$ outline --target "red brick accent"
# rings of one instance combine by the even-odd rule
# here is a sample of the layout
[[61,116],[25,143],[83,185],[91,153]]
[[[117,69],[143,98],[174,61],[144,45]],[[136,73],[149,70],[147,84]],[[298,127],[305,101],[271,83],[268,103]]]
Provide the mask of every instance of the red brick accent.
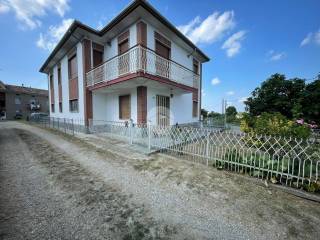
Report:
[[192,100],[198,102],[198,90],[194,91],[193,90],[192,96]]
[[137,86],[137,123],[139,124],[143,124],[147,122],[147,87],[143,86],[139,86],[138,88]]
[[87,127],[89,124],[89,119],[92,119],[93,115],[92,104],[92,91],[87,88],[86,87],[86,82],[85,73],[87,73],[91,68],[91,41],[87,39],[84,39],[82,43],[83,49],[83,59],[84,79],[84,113],[85,123]]

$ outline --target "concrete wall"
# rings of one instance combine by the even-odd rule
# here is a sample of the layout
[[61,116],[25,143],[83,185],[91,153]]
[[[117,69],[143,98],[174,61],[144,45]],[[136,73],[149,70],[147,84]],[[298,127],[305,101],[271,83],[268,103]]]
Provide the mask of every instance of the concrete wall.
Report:
[[119,119],[119,96],[124,95],[130,94],[131,98],[130,102],[131,104],[131,118],[135,122],[137,122],[137,92],[136,88],[133,88],[126,91],[117,92],[113,93],[100,93],[94,92],[93,95],[93,118],[94,120],[117,121],[126,121],[124,120]]

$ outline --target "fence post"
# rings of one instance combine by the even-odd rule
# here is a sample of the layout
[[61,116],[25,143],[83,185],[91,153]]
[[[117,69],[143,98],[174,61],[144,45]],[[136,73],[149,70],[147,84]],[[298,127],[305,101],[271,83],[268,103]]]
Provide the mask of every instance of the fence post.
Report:
[[151,151],[151,124],[149,120],[147,124],[148,128],[148,150]]
[[74,137],[74,122],[73,118],[71,119],[72,125],[72,134]]
[[206,143],[206,162],[208,167],[209,153],[209,146],[210,138],[209,140],[210,134],[210,133],[207,134]]
[[64,117],[64,131],[66,134],[66,119]]
[[134,120],[130,119],[129,129],[129,133],[130,143],[132,146],[133,142],[133,136],[132,132],[133,128],[133,121]]

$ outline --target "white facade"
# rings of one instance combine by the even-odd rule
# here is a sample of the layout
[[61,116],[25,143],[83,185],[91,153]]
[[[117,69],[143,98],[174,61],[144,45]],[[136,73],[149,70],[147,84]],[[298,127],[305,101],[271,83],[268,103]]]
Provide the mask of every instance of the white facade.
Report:
[[[76,49],[77,58],[78,74],[78,92],[79,90],[78,97],[78,112],[71,112],[69,105],[69,88],[68,65],[68,56],[66,55],[60,60],[61,72],[62,97],[62,112],[59,112],[59,98],[58,77],[58,64],[54,66],[53,70],[52,70],[54,78],[54,111],[53,113],[50,106],[50,116],[59,118],[78,119],[84,119],[84,83],[82,55],[82,44],[77,42]],[[49,99],[51,99],[51,91],[49,91]]]
[[[170,124],[173,125],[177,123],[182,124],[196,122],[199,120],[200,112],[200,100],[201,90],[198,86],[198,103],[197,116],[193,116],[193,93],[187,88],[183,88],[179,89],[179,85],[174,86],[161,82],[155,83],[155,79],[139,78],[137,81],[133,79],[130,84],[126,83],[118,83],[112,87],[106,86],[100,89],[92,89],[92,120],[115,121],[126,121],[119,119],[119,96],[124,95],[130,95],[130,104],[131,114],[130,118],[136,123],[138,114],[137,97],[137,87],[142,86],[147,87],[147,120],[153,124],[157,124],[157,110],[156,101],[157,95],[166,96],[170,98]],[[78,112],[71,112],[69,108],[69,96],[68,55],[66,54],[52,69],[54,76],[54,104],[55,110],[50,112],[50,116],[55,117],[74,119],[85,119],[85,87],[86,87],[83,62],[83,46],[80,40],[76,45],[78,73]],[[147,48],[151,51],[155,51],[155,32],[160,34],[171,42],[170,56],[170,60],[175,62],[192,72],[193,70],[193,50],[187,50],[177,43],[176,39],[170,39],[169,34],[156,28],[145,19],[140,19],[118,33],[114,38],[103,41],[92,40],[87,35],[85,38],[90,40],[90,42],[103,43],[103,61],[106,62],[110,59],[112,59],[118,55],[118,36],[129,30],[129,49],[137,46],[137,23],[142,20],[147,26]],[[62,112],[59,111],[58,65],[61,64],[62,96]],[[155,65],[150,64],[145,68],[154,68],[152,72],[155,72]],[[91,63],[93,59],[92,48],[91,50]],[[201,64],[199,60],[200,66],[201,70]]]

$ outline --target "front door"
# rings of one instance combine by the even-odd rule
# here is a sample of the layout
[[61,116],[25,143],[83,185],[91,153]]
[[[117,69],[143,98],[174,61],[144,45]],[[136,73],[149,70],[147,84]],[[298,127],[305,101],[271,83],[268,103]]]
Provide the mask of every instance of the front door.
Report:
[[170,98],[166,96],[157,95],[156,98],[157,119],[157,125],[160,126],[169,126],[170,124]]

